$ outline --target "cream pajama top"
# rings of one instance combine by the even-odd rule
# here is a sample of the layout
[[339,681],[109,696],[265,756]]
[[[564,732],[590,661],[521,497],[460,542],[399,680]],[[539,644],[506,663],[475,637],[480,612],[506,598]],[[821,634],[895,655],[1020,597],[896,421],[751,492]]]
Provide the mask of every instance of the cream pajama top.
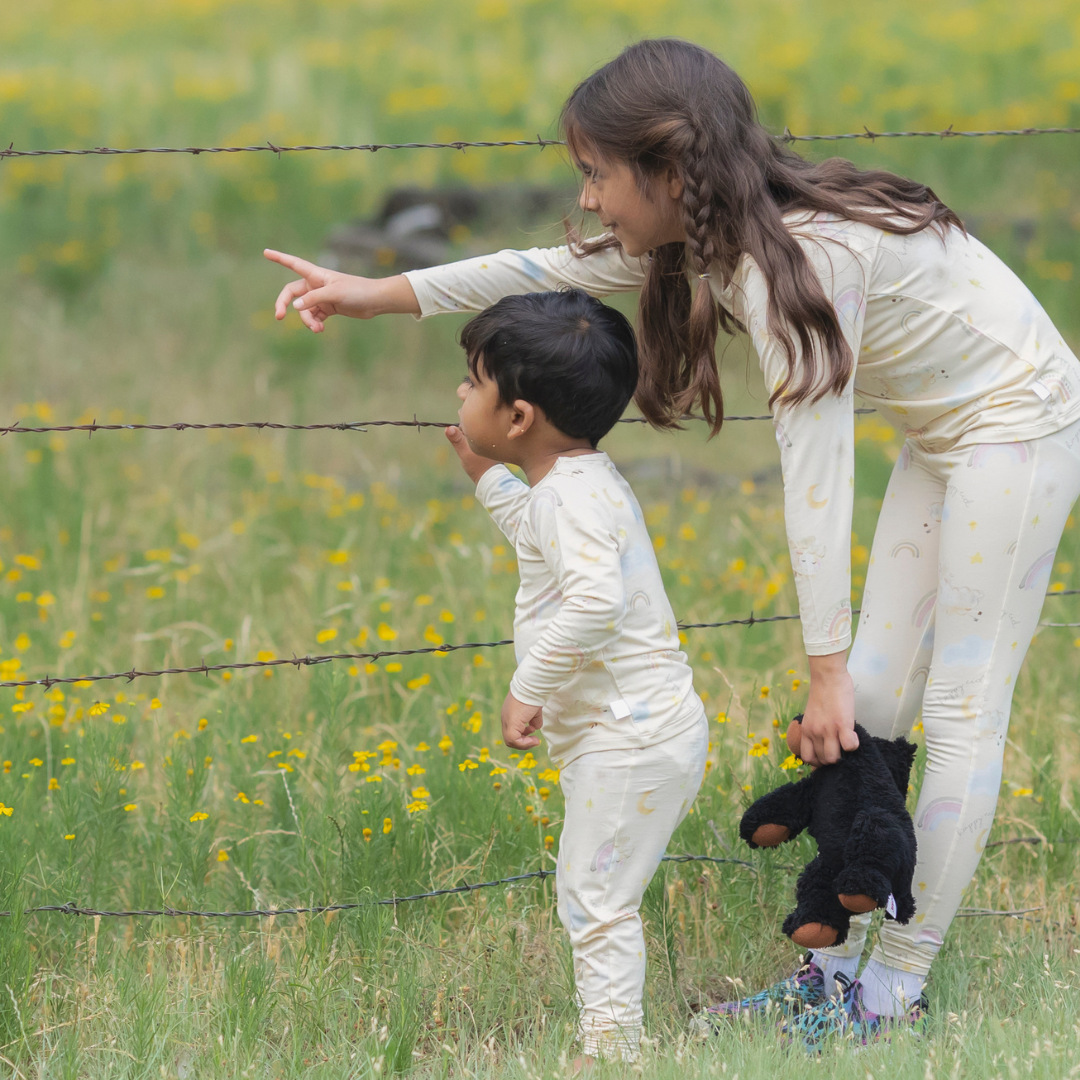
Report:
[[634,493],[604,452],[559,458],[549,473],[531,489],[501,464],[490,469],[478,481],[477,496],[516,550],[521,581],[516,598],[514,641],[518,665],[510,689],[519,702],[544,707],[543,728],[551,760],[560,770],[582,753],[618,749],[641,749],[678,736],[703,723],[704,708],[692,686],[692,671],[679,645],[677,622],[664,589],[654,550]]
[[[809,259],[835,309],[858,366],[846,391],[793,407],[777,401],[773,416],[784,481],[786,526],[807,654],[820,656],[846,649],[851,642],[850,543],[854,480],[853,394],[872,406],[925,451],[934,453],[974,444],[1025,441],[1060,430],[1080,416],[1080,363],[1031,292],[999,258],[977,240],[952,227],[944,239],[930,228],[909,237],[826,214],[797,213],[784,219]],[[506,295],[553,289],[565,283],[597,296],[640,288],[648,260],[627,258],[617,247],[578,260],[566,247],[507,251],[407,273],[424,317],[442,312],[481,310]],[[754,259],[744,254],[727,289],[719,288],[719,274],[708,281],[719,301],[748,329],[770,391],[779,386],[787,371],[784,350],[767,329],[767,285]]]

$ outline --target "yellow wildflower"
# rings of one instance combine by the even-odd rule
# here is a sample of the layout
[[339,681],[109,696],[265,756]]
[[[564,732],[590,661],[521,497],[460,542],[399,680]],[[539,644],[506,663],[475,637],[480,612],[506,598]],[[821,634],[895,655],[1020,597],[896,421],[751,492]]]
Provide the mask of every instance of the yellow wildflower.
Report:
[[208,813],[201,811],[197,811],[189,817],[189,822],[198,822],[209,819]]
[[225,862],[229,861],[229,857],[228,852],[223,849],[218,851],[217,860],[219,862]]
[[384,834],[389,834],[391,831],[393,826],[392,819],[386,816],[383,821],[383,826],[382,830]]

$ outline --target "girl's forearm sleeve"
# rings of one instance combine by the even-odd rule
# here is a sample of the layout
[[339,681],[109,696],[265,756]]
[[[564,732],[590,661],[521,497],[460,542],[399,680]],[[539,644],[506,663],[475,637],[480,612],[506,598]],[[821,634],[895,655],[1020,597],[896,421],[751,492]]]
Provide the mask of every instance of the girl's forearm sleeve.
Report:
[[645,278],[644,260],[627,258],[619,248],[608,249],[577,259],[566,246],[523,250],[507,249],[494,253],[436,267],[405,272],[420,306],[420,319],[439,313],[483,310],[505,296],[552,290],[566,283],[596,297],[636,290]]
[[[852,379],[839,396],[831,391],[817,401],[788,406],[779,400],[773,408],[775,432],[780,451],[784,488],[785,519],[793,575],[799,602],[805,650],[808,655],[822,655],[845,650],[851,643],[850,545],[854,486],[854,424]],[[851,250],[830,242],[814,241],[803,245],[840,319],[842,331],[856,361],[860,352],[868,268]],[[759,270],[752,266],[746,279],[747,320],[770,392],[780,385],[788,372],[786,355],[778,340],[769,333],[766,320],[767,290]]]
[[500,464],[490,469],[481,476],[476,489],[476,496],[511,544],[516,545],[521,516],[528,504],[530,489],[525,483],[513,475],[505,466]]
[[550,696],[566,684],[620,634],[625,614],[625,594],[617,539],[603,513],[589,504],[595,501],[580,497],[569,486],[558,493],[562,500],[544,498],[545,492],[531,502],[532,522],[540,549],[561,593],[559,611],[520,663],[511,682],[511,693],[525,704],[543,706]]

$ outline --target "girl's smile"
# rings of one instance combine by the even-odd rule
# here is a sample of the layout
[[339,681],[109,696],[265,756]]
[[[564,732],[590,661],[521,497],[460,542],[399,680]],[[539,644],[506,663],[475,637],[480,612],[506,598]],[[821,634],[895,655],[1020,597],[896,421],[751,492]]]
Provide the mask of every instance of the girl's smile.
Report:
[[604,229],[616,235],[628,256],[639,257],[664,244],[685,241],[686,235],[682,222],[681,199],[683,184],[681,177],[673,174],[649,178],[647,189],[643,191],[636,174],[626,163],[616,160],[601,159],[595,152],[584,152],[576,155],[576,164],[584,178],[579,203],[583,211],[595,213]]

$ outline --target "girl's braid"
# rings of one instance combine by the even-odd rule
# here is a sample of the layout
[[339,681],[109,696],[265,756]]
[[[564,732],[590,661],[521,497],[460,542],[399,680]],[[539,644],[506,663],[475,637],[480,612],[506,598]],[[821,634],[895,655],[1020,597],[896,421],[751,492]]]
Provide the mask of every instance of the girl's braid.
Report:
[[[698,404],[715,431],[719,429],[723,416],[723,400],[715,358],[715,343],[721,316],[719,307],[708,281],[700,280],[710,273],[717,256],[716,199],[713,184],[715,168],[710,158],[707,136],[693,121],[687,121],[684,150],[679,156],[683,181],[681,204],[690,268],[700,276],[689,312],[681,376],[674,401],[679,413],[688,412]],[[720,269],[726,276],[727,267]]]
[[699,274],[708,274],[716,253],[714,237],[710,227],[714,217],[714,200],[707,148],[701,132],[693,129],[687,152],[682,157],[684,189],[681,202],[688,247],[694,271]]

